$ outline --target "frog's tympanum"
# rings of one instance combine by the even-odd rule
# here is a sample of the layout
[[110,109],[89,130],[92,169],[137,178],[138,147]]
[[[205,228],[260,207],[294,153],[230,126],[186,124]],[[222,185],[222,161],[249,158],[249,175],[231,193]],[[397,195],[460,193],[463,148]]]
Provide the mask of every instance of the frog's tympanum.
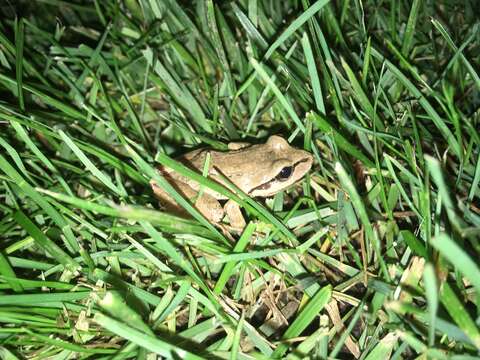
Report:
[[[247,143],[229,143],[229,151],[225,152],[202,148],[190,152],[176,159],[193,170],[202,173],[208,152],[210,156],[209,178],[221,184],[226,185],[219,175],[219,173],[228,179],[245,193],[253,197],[269,197],[285,189],[302,178],[311,168],[313,159],[310,153],[290,146],[286,140],[279,136],[274,135],[269,137],[266,143],[254,145]],[[221,222],[225,214],[228,215],[231,227],[239,230],[245,226],[245,221],[237,203],[229,199],[223,207],[218,200],[228,200],[223,196],[205,186],[199,197],[198,194],[200,187],[199,183],[175,172],[171,169],[161,166],[158,171],[181,194],[188,199],[195,200],[194,207],[210,221],[217,224]],[[167,192],[151,181],[152,189],[164,207],[177,212],[181,211],[180,207]]]

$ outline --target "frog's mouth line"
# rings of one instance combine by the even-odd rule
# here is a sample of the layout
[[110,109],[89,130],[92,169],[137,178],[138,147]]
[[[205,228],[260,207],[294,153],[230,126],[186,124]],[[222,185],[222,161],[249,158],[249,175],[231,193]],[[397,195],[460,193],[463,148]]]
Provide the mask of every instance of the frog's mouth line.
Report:
[[297,162],[292,166],[293,168],[292,175],[287,179],[283,181],[279,181],[278,176],[276,176],[269,181],[252,189],[248,194],[250,195],[256,191],[265,191],[270,189],[273,183],[282,182],[287,182],[294,176],[297,166],[303,163],[308,162],[311,160],[307,158],[306,158]]

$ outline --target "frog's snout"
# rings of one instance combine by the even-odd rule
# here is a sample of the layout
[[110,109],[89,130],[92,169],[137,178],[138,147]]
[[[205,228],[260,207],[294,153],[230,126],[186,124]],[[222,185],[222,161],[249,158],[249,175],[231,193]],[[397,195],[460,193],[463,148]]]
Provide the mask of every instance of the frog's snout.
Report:
[[303,174],[302,175],[309,171],[312,166],[313,162],[313,155],[310,153],[306,151],[303,151],[303,158],[299,161],[297,166],[299,171]]

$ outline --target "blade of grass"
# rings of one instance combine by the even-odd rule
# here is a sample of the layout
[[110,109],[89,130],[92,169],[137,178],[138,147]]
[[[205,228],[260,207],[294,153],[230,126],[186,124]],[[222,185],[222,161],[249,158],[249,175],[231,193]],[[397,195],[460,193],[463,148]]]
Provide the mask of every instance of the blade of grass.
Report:
[[427,305],[429,317],[429,324],[428,343],[430,347],[433,347],[435,342],[435,335],[436,321],[439,301],[438,296],[438,289],[437,282],[433,265],[428,262],[425,266],[423,277],[423,280],[425,288],[425,292],[427,301]]
[[22,292],[23,288],[21,284],[17,281],[17,278],[15,273],[8,261],[6,257],[0,251],[0,273],[2,276],[8,283],[12,289],[14,291],[18,293]]
[[290,101],[282,92],[267,73],[264,69],[262,65],[251,57],[250,62],[256,71],[265,82],[271,89],[272,91],[278,99],[280,103],[297,126],[302,132],[305,132],[305,127],[293,108],[293,107]]
[[414,0],[411,6],[408,20],[405,31],[403,37],[401,52],[403,56],[407,57],[413,45],[414,38],[416,25],[420,7],[423,1],[419,0]]
[[23,82],[23,64],[24,34],[24,23],[22,18],[15,18],[15,32],[16,64],[16,77],[17,87],[19,106],[22,112],[25,111],[25,104],[22,84]]
[[65,235],[67,247],[74,251],[78,251],[79,247],[70,225],[62,215],[53,207],[30,185],[24,180],[21,176],[6,160],[1,154],[0,157],[0,168],[26,195],[37,203],[52,219],[59,227]]
[[386,280],[390,279],[381,251],[379,240],[373,230],[373,228],[368,216],[365,206],[352,181],[341,164],[338,161],[335,165],[335,170],[344,189],[348,192],[358,217],[359,217],[365,229],[366,237],[372,245],[382,272]]
[[386,66],[392,73],[411,93],[418,101],[427,113],[432,121],[439,130],[450,147],[454,153],[458,158],[462,158],[462,153],[459,145],[455,137],[444,121],[439,115],[432,105],[428,101],[426,98],[405,75],[397,68],[390,62],[386,61]]
[[[289,326],[282,337],[283,340],[287,340],[300,335],[305,328],[316,318],[319,313],[330,300],[332,292],[332,288],[331,285],[327,285],[319,290],[310,300],[295,319]],[[288,349],[288,346],[284,341],[275,350],[272,355],[272,358],[281,358]]]
[[431,245],[439,251],[439,253],[455,266],[470,282],[475,288],[478,294],[480,294],[480,269],[477,264],[469,257],[465,251],[446,234],[442,233],[431,240]]
[[35,240],[36,244],[55,259],[59,263],[64,265],[69,271],[74,272],[80,268],[80,265],[62,249],[55,243],[50,239],[20,210],[19,210],[13,215],[13,219]]
[[307,33],[304,33],[301,41],[309,73],[309,77],[311,81],[312,90],[314,95],[315,102],[317,111],[321,114],[325,114],[325,107],[320,83],[320,79],[317,70],[314,58],[313,53]]
[[[447,43],[452,49],[455,53],[454,58],[459,57],[462,61],[473,78],[478,90],[480,90],[480,78],[478,74],[475,69],[464,55],[462,51],[457,48],[452,39],[446,30],[439,21],[435,19],[431,19],[433,26],[437,29],[447,42]],[[477,33],[477,37],[478,35],[479,26],[478,23],[474,25],[473,33]]]
[[97,313],[94,318],[95,322],[117,335],[130,341],[154,353],[168,358],[172,357],[179,357],[186,360],[203,359],[203,357],[196,355],[191,352],[176,345],[173,342],[146,334],[126,324],[100,313]]
[[170,94],[179,105],[188,112],[200,127],[206,132],[211,133],[212,129],[206,118],[204,113],[201,107],[188,89],[177,82],[176,80],[158,57],[155,57],[151,48],[148,48],[142,52],[149,65],[153,68],[154,72],[161,78]]
[[143,220],[149,221],[155,224],[171,230],[208,236],[212,232],[206,231],[201,227],[192,224],[192,222],[169,214],[142,207],[125,205],[122,206],[113,204],[110,206],[101,205],[90,200],[86,200],[75,197],[53,192],[45,189],[38,188],[37,191],[65,203],[71,204],[78,208],[98,213],[117,218],[123,218],[136,221]]
[[282,33],[270,46],[266,52],[264,56],[265,60],[269,58],[276,50],[279,47],[294,33],[306,22],[325,6],[325,5],[329,3],[329,0],[318,0],[293,21]]
[[235,92],[235,87],[230,68],[218,27],[215,13],[216,11],[215,6],[212,0],[206,0],[206,12],[208,25],[211,32],[210,36],[212,37],[214,49],[216,49],[219,60],[225,75],[226,83],[230,97],[234,97],[233,96]]
[[480,332],[474,321],[471,318],[464,306],[458,298],[451,286],[447,283],[443,283],[440,288],[440,299],[449,314],[458,326],[470,339],[475,345],[478,349],[480,346]]
[[[62,112],[66,115],[74,119],[80,120],[84,120],[86,116],[82,113],[69,105],[68,105],[41,91],[32,86],[22,82],[22,89],[23,89],[38,97],[43,102]],[[0,74],[0,81],[10,85],[17,86],[17,81],[3,74]]]
[[464,220],[457,215],[457,211],[452,199],[451,198],[449,189],[443,176],[444,172],[441,167],[439,161],[431,156],[425,155],[425,159],[427,167],[431,175],[433,180],[437,186],[440,195],[442,200],[442,204],[445,208],[448,217],[450,221],[455,227],[460,232],[465,226]]
[[87,169],[108,188],[119,196],[122,197],[126,197],[127,195],[124,190],[115,185],[112,181],[110,177],[99,170],[93,163],[74,142],[61,130],[59,131],[60,136],[67,145],[84,165]]
[[366,155],[364,155],[358,147],[349,141],[333,126],[325,119],[321,116],[312,112],[306,114],[307,120],[311,120],[319,129],[326,133],[331,133],[334,140],[338,147],[361,161],[367,166],[373,168],[376,166]]
[[[226,263],[217,281],[213,290],[214,294],[220,294],[225,286],[227,282],[232,275],[236,263],[235,261],[231,261]],[[250,240],[252,235],[256,228],[256,226],[254,223],[250,222],[246,227],[242,234],[240,238],[233,249],[235,253],[244,251]]]

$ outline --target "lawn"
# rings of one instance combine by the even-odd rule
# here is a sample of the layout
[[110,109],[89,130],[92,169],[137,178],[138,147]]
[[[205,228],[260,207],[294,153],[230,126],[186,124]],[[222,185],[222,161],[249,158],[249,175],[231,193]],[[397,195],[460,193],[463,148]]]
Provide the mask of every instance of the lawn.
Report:
[[[193,1],[171,0],[13,0],[0,2],[0,359],[154,359],[158,356],[175,359],[445,359],[468,360],[480,356],[480,130],[480,6],[477,1],[285,0]],[[275,133],[314,155],[313,167],[301,181],[267,199],[251,198],[226,179],[224,187],[208,178],[209,156],[201,173],[193,173],[173,159],[201,146],[226,152],[229,141],[262,144]],[[227,218],[221,228],[210,222],[155,170],[160,165],[171,167],[186,178],[199,181],[201,194],[214,188],[239,204],[248,225],[241,232],[229,231]],[[153,195],[151,179],[168,191],[188,216],[180,217],[164,209]],[[252,156],[250,162],[263,172],[266,166]]]

